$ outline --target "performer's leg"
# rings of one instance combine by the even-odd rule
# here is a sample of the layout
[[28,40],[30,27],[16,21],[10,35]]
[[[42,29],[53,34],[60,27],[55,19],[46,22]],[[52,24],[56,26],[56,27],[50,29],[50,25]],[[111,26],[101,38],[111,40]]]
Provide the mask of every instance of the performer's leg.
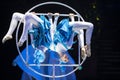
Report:
[[[77,30],[77,29],[78,28],[78,31],[80,29],[86,29],[85,38],[86,42],[86,46],[80,46],[83,48],[81,48],[83,52],[85,52],[89,58],[91,55],[91,45],[90,47],[91,43],[91,39],[93,30],[93,24],[88,22],[83,22],[79,24],[75,24],[81,26],[79,28],[77,26],[77,28],[75,28],[76,32]],[[82,34],[80,33],[79,33],[80,35]],[[81,44],[83,42],[82,40]],[[81,36],[81,38],[82,38],[82,37]],[[84,50],[84,48],[85,48],[85,49]]]
[[79,31],[81,29],[86,29],[86,35],[85,33],[86,37],[85,35],[86,39],[85,37],[86,41],[86,45],[88,45],[82,48],[86,48],[87,53],[86,51],[88,58],[91,54],[90,46],[91,42],[91,38],[93,29],[93,24],[88,22],[83,22],[77,21],[75,22],[69,22],[69,25],[73,26],[73,30],[77,33],[80,34]]
[[86,55],[86,50],[84,44],[84,33],[83,29],[80,29],[79,32],[78,37],[79,43],[79,47],[81,50],[81,58],[84,59]]
[[34,26],[37,27],[39,26],[39,23],[43,23],[43,22],[39,17],[34,14],[36,13],[26,13],[25,16],[24,22],[24,26],[22,34],[18,43],[18,46],[22,46],[25,40],[26,40],[27,34],[29,29],[32,28],[32,25],[36,25]]
[[[2,41],[3,43],[8,40],[11,39],[12,39],[12,35],[17,25],[18,21],[19,21],[24,18],[24,14],[18,13],[17,12],[13,14],[12,18],[9,29],[7,33],[4,37]],[[23,22],[23,21],[22,20],[22,22]]]
[[88,57],[92,56],[91,55],[91,39],[93,30],[93,26],[91,24],[91,27],[90,25],[86,31],[86,46],[85,47],[87,52],[86,52]]
[[[81,56],[83,60],[86,55],[86,51],[84,45],[84,30],[83,32],[84,25],[78,23],[82,23],[80,22],[71,21],[69,24],[74,27],[72,28],[74,32],[76,32],[78,34],[78,38],[79,44],[81,51]],[[73,18],[73,16],[70,17]]]

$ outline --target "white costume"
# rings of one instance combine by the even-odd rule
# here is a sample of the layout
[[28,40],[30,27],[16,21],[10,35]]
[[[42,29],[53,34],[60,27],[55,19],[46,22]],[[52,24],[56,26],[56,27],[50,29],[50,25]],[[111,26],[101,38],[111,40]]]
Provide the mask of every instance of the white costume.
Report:
[[[26,40],[26,36],[27,32],[31,27],[32,29],[32,24],[36,25],[37,27],[38,23],[42,23],[43,22],[39,17],[34,14],[36,13],[26,13],[25,15],[20,13],[14,13],[12,17],[12,18],[11,22],[10,27],[7,33],[3,39],[2,41],[3,43],[7,40],[11,39],[12,38],[12,34],[14,31],[17,25],[18,21],[22,20],[22,21],[24,24],[23,32],[21,37],[19,41],[20,41],[20,45]],[[81,47],[84,47],[84,42],[83,29],[86,29],[86,39],[85,37],[86,41],[86,44],[89,45],[90,45],[91,41],[91,39],[93,28],[93,24],[88,22],[79,21],[75,21],[74,18],[73,14],[71,17],[70,15],[71,21],[70,23],[69,21],[69,25],[73,27],[73,31],[77,32],[79,35],[80,43]],[[55,17],[56,21],[55,19],[53,24],[52,20],[53,19],[49,17],[50,22],[52,25],[50,26],[54,26],[54,27],[53,31],[54,30],[57,23],[57,18],[58,20],[59,14],[58,17]],[[72,44],[68,44],[69,48],[71,48]]]
[[[59,36],[61,35],[59,30],[57,33],[57,26],[58,28],[57,24],[59,16],[59,14],[57,13],[54,14],[54,22],[52,18],[53,15],[50,13],[48,13],[47,17],[48,17],[50,25],[51,26],[48,26],[50,29],[47,33],[49,32],[50,34],[51,42],[46,42],[48,45],[48,43],[51,45],[47,46],[41,42],[40,44],[43,44],[36,47],[35,46],[34,44],[33,47],[35,49],[37,49],[35,48],[39,49],[42,51],[40,52],[37,50],[35,51],[38,51],[38,53],[46,53],[48,52],[53,54],[49,54],[52,55],[56,53],[58,53],[58,56],[59,54],[61,60],[59,60],[63,62],[61,63],[60,61],[61,65],[63,63],[74,64],[74,62],[67,52],[67,50],[71,48],[73,44],[74,41],[73,40],[76,32],[78,34],[79,44],[80,44],[83,55],[83,57],[85,56],[87,51],[86,50],[84,44],[84,33],[83,29],[86,29],[86,44],[89,45],[91,44],[91,39],[93,28],[93,24],[88,22],[79,21],[75,21],[74,19],[74,15],[70,15],[70,17],[71,21],[69,21],[67,26],[63,27],[66,28],[72,28],[71,32],[73,32],[69,34],[71,34],[69,38],[65,40],[59,40],[59,39],[63,37],[58,37]],[[29,30],[32,30],[34,24],[35,29],[36,28],[42,28],[42,27],[38,25],[40,24],[44,24],[45,21],[41,18],[36,15],[34,14],[36,13],[28,13],[24,14],[18,13],[14,13],[12,17],[12,18],[11,22],[10,27],[7,33],[3,39],[2,41],[3,43],[7,40],[12,39],[12,35],[17,25],[18,21],[22,20],[23,25],[24,23],[23,30],[23,31],[18,43],[19,47],[20,45],[21,47],[27,38],[26,37],[27,35]],[[23,70],[24,71],[37,79],[37,80],[41,80],[40,76],[38,76],[35,74],[35,77],[33,74],[35,73],[33,73],[26,69],[24,70],[24,68],[26,68],[23,64],[19,63],[19,56],[16,60]],[[54,60],[55,57],[52,56],[50,59],[50,63],[56,64],[55,63],[57,63],[58,65],[58,63],[57,59],[55,62],[51,61]],[[56,73],[61,74],[65,73],[61,71],[59,73],[59,68],[58,67],[58,72]],[[57,39],[56,42],[54,39],[56,38],[55,35],[56,34],[57,36],[58,41]],[[71,75],[71,78],[73,80],[75,80],[74,75],[73,74],[73,78]],[[72,69],[73,71],[72,67],[71,69],[66,68],[66,72],[67,70],[67,69],[71,71]],[[43,61],[45,60],[41,61],[40,62],[38,58],[39,65],[41,62],[45,62]],[[63,80],[68,80],[70,77],[69,75],[68,78],[64,79]],[[62,20],[60,24],[64,24],[62,22],[66,20]],[[49,73],[47,74],[51,74],[50,72],[51,72],[50,70]],[[35,57],[37,56],[35,53]],[[89,50],[88,53],[90,53]],[[51,70],[51,68],[48,69]],[[61,80],[63,79],[61,78],[60,80]],[[32,41],[32,36],[31,39]],[[48,38],[47,36],[46,38]],[[39,69],[38,71],[40,71]],[[36,60],[37,62],[37,59]]]

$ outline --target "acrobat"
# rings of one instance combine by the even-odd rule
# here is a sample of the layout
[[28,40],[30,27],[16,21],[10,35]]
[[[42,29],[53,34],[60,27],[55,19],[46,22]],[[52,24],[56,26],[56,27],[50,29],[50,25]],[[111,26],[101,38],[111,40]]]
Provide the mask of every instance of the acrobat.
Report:
[[[26,32],[29,28],[33,28],[31,26],[33,25],[31,24],[38,25],[38,22],[41,22],[39,23],[43,22],[38,16],[34,15],[35,13],[34,12],[25,14],[25,15],[21,13],[16,12],[16,13],[13,14],[11,22],[10,27],[7,33],[4,37],[2,41],[3,43],[8,40],[11,39],[12,39],[12,35],[17,25],[18,21],[20,21],[21,20],[23,24],[24,22],[24,30],[26,30]],[[88,57],[90,54],[90,50],[89,52],[90,48],[91,39],[93,28],[93,24],[88,22],[86,22],[74,21],[74,15],[72,14],[70,14],[71,22],[69,22],[70,26],[74,26],[73,29],[73,30],[79,34],[80,36],[80,32],[81,34],[83,29],[84,29],[88,30],[86,32],[86,43],[87,45],[85,46],[89,46],[86,48],[89,48],[87,54],[88,52]],[[28,33],[24,32],[23,31],[22,38],[21,36],[22,40],[20,40],[20,42],[19,46],[23,45],[20,43],[23,43],[26,39],[25,35]],[[80,37],[80,39],[82,40],[81,44],[80,42],[82,48],[85,47],[83,42],[82,37],[84,36]],[[49,19],[52,24],[52,19]],[[31,27],[28,27],[28,23],[26,22],[29,22],[29,26]],[[57,21],[58,20],[55,20],[55,24]],[[23,35],[24,33],[24,37]],[[26,19],[28,20],[25,20]]]
[[[12,19],[10,25],[10,27],[7,33],[3,39],[2,41],[4,44],[7,40],[12,39],[12,35],[14,31],[17,26],[18,21],[22,21],[23,25],[24,24],[23,28],[23,32],[18,43],[19,46],[22,46],[23,44],[27,39],[26,37],[28,33],[29,31],[29,33],[32,37],[31,36],[31,41],[33,45],[32,47],[36,50],[36,52],[34,56],[34,62],[37,62],[37,64],[45,63],[43,62],[46,60],[45,53],[49,52],[50,53],[56,53],[59,55],[58,59],[59,57],[58,61],[53,62],[52,59],[53,61],[55,57],[50,58],[50,59],[51,62],[48,63],[57,63],[65,64],[69,63],[70,64],[74,64],[74,62],[66,52],[67,52],[67,50],[71,48],[73,44],[74,40],[73,41],[76,32],[78,34],[78,38],[80,42],[79,43],[81,47],[81,49],[82,57],[84,58],[86,54],[89,57],[91,54],[90,48],[91,42],[92,33],[93,29],[93,24],[89,22],[77,21],[75,21],[74,16],[74,14],[69,14],[71,21],[67,20],[69,19],[64,19],[58,24],[59,13],[54,13],[56,14],[50,13],[49,12],[47,16],[49,20],[44,16],[39,17],[39,16],[35,15],[37,14],[33,12],[23,14],[18,12],[13,14]],[[84,38],[83,33],[84,35],[83,29],[86,29],[86,46],[84,46]],[[41,54],[43,58],[38,58],[36,57],[39,52]],[[34,76],[32,74],[25,72],[28,74],[38,80],[41,80]],[[75,77],[71,78],[72,80],[76,80]],[[52,18],[52,17],[54,16],[54,22]],[[61,68],[64,70],[65,68],[66,67]],[[67,78],[63,80],[68,80],[68,78]],[[44,33],[44,36],[41,34]],[[40,32],[40,34],[39,35],[38,33]],[[37,33],[38,34],[38,35],[35,34]],[[37,31],[39,32],[35,32],[36,31]],[[67,35],[62,35],[65,34]],[[52,55],[54,54],[49,54]],[[62,70],[61,73],[62,75]],[[50,74],[52,73],[47,73]],[[36,35],[37,37],[36,39]],[[48,69],[50,69],[49,67]],[[60,80],[62,80],[61,78]]]

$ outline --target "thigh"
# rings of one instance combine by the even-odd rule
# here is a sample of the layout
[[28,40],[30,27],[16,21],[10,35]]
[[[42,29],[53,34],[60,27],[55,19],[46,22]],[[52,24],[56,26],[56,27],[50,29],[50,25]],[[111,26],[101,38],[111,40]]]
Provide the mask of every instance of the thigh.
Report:
[[17,20],[18,21],[22,21],[23,23],[24,19],[24,16],[26,16],[22,13],[16,12],[14,13],[13,14],[13,18]]

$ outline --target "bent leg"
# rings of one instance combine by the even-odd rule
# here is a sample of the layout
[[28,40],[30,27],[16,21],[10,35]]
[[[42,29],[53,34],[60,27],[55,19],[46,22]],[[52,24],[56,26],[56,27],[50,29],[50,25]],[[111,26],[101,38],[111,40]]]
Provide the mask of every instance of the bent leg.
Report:
[[86,44],[89,44],[87,45],[91,44],[91,39],[93,30],[93,26],[89,26],[86,31]]
[[79,34],[79,30],[82,29],[86,29],[86,44],[90,44],[91,43],[91,39],[93,28],[93,24],[89,22],[84,22],[77,21],[73,22],[69,22],[69,25],[72,26],[73,26],[73,30]]
[[86,52],[88,57],[92,56],[91,55],[91,39],[93,31],[93,26],[90,26],[86,31],[86,46],[85,47],[87,52]]
[[91,47],[90,49],[91,40],[93,29],[93,24],[88,22],[82,22],[76,21],[78,22],[72,22],[68,23],[72,26],[73,26],[73,30],[79,34],[81,33],[79,33],[80,29],[86,29],[86,31],[85,36],[86,34],[85,38],[86,42],[86,46],[85,47],[83,46],[81,47],[85,48],[86,52],[88,57],[91,56]]
[[[20,13],[16,13],[18,12],[14,13],[13,13],[10,25],[9,29],[7,33],[4,37],[2,41],[2,43],[6,43],[4,42],[10,39],[12,39],[12,35],[14,31],[17,26],[18,21],[19,21],[24,18],[24,14]],[[23,23],[23,20],[22,21]]]
[[37,27],[39,26],[39,23],[43,23],[43,22],[39,17],[32,13],[26,13],[24,19],[24,26],[22,34],[18,43],[18,46],[22,46],[25,41],[27,38],[28,30],[32,28],[32,25],[36,25],[34,26]]

